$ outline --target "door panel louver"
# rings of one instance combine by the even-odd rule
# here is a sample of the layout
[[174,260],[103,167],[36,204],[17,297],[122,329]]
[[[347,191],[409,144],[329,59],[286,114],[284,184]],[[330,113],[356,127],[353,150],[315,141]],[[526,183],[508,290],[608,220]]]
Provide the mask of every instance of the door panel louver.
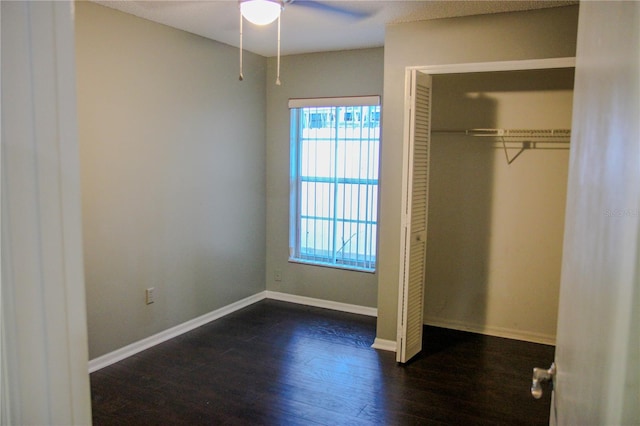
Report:
[[423,307],[426,255],[426,236],[428,212],[428,189],[429,167],[431,86],[431,77],[413,72],[412,78],[412,99],[409,135],[410,133],[408,160],[409,171],[405,185],[408,204],[408,211],[402,257],[400,258],[404,261],[401,276],[401,305],[399,309],[399,338],[400,346],[397,356],[398,362],[406,362],[422,350]]

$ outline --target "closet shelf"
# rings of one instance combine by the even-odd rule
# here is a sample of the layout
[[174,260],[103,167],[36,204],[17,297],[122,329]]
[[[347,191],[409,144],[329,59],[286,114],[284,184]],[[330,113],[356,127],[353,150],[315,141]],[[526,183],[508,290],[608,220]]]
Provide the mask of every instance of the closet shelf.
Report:
[[571,129],[502,129],[480,128],[475,128],[473,129],[464,129],[460,130],[448,129],[438,129],[432,130],[432,133],[455,134],[459,134],[468,136],[483,137],[518,138],[519,139],[537,139],[566,140],[571,138]]

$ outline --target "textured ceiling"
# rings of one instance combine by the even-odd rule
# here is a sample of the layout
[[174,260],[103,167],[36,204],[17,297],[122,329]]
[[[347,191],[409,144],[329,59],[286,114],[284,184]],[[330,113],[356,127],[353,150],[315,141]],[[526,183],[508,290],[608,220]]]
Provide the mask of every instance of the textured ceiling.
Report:
[[[385,24],[463,16],[528,10],[577,4],[577,1],[544,1],[538,0],[494,1],[490,0],[472,1],[453,0],[445,1],[406,1],[402,0],[380,1],[361,0],[349,1],[330,0],[313,2],[297,0],[285,7],[281,20],[282,55],[290,54],[363,48],[383,46]],[[234,0],[176,1],[115,1],[93,0],[99,4],[237,47],[239,43],[239,13],[238,2]],[[264,56],[275,56],[277,33],[275,23],[265,27],[258,27],[245,22],[243,44],[245,49]],[[353,13],[335,13],[332,8],[348,11]]]

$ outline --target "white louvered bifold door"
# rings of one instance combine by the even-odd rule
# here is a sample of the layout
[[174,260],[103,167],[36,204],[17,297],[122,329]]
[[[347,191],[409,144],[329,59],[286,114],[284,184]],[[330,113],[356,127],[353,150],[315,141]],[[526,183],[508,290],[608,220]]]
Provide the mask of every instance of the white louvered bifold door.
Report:
[[408,126],[409,134],[408,147],[405,148],[405,164],[407,169],[404,174],[403,218],[399,310],[398,344],[397,361],[403,363],[408,361],[422,350],[423,310],[425,275],[427,232],[429,168],[431,97],[431,77],[412,70],[410,87],[409,120]]

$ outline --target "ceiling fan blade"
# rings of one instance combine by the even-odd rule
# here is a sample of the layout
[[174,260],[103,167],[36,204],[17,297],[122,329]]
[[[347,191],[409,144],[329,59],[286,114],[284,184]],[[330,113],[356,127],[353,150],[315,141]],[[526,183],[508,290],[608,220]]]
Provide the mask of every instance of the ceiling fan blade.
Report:
[[324,12],[342,16],[342,17],[352,19],[363,19],[372,15],[372,13],[368,11],[357,10],[351,7],[341,6],[337,5],[341,2],[333,1],[335,2],[323,2],[315,0],[291,0],[285,1],[285,5],[289,6],[304,7],[317,10]]

